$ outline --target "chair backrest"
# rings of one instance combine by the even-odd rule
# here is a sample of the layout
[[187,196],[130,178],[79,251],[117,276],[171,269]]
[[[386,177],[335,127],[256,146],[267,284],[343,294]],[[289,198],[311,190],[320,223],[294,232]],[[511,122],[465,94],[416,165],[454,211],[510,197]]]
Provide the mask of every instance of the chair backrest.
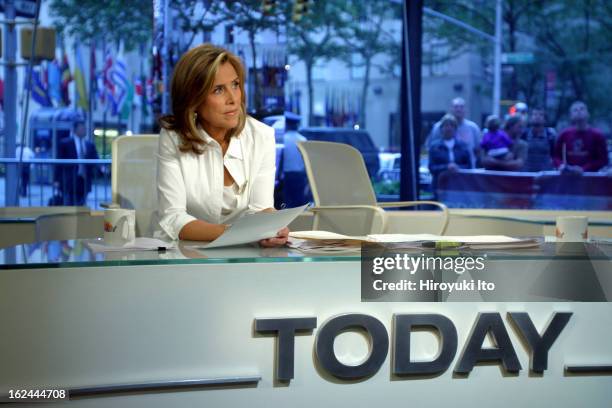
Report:
[[36,242],[44,241],[77,239],[86,238],[95,238],[102,237],[103,233],[103,215],[92,215],[88,212],[84,213],[50,214],[42,215],[36,218],[35,229]]
[[111,178],[112,198],[113,203],[118,204],[121,208],[136,209],[136,236],[151,236],[151,220],[156,208],[157,199],[156,186],[156,155],[158,147],[158,135],[131,135],[117,137],[112,144],[112,174]]
[[332,142],[314,141],[298,142],[298,148],[302,154],[314,201],[316,206],[368,206],[372,208],[349,208],[317,210],[313,221],[313,229],[325,230],[348,235],[363,235],[383,232],[386,219],[383,210],[376,211],[376,197],[361,153],[350,145]]
[[319,206],[340,205],[376,205],[376,197],[369,178],[363,158],[360,152],[350,145],[332,142],[307,141],[298,143],[298,148],[302,154],[315,205]]

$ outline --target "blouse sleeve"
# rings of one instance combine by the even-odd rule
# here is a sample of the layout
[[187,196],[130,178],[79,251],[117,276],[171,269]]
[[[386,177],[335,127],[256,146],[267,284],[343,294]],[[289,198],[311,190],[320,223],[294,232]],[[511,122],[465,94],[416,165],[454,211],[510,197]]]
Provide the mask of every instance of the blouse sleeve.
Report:
[[181,168],[179,162],[179,155],[182,154],[178,148],[177,141],[166,130],[162,130],[159,140],[157,176],[158,208],[159,224],[162,230],[173,240],[177,240],[181,229],[188,223],[197,219],[186,212],[186,190]]
[[256,130],[261,133],[255,136],[254,140],[261,143],[261,147],[257,149],[253,149],[254,153],[259,151],[259,154],[254,154],[251,160],[260,161],[260,165],[255,167],[257,170],[253,177],[252,183],[253,183],[248,207],[249,211],[260,211],[267,208],[272,208],[274,205],[274,185],[276,169],[276,147],[274,133],[273,129],[266,126]]

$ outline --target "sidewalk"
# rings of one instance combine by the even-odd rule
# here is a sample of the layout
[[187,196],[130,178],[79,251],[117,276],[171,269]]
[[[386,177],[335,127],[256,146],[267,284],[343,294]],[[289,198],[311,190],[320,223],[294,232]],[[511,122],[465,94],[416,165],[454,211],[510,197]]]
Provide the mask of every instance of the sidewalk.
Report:
[[[26,197],[19,197],[19,207],[46,207],[53,194],[52,186],[48,184],[30,183]],[[92,186],[92,190],[87,197],[86,205],[93,209],[97,210],[101,209],[100,204],[111,201],[111,191],[110,180],[101,180]],[[6,207],[5,180],[3,176],[0,180],[0,207]],[[107,183],[100,184],[104,181]]]

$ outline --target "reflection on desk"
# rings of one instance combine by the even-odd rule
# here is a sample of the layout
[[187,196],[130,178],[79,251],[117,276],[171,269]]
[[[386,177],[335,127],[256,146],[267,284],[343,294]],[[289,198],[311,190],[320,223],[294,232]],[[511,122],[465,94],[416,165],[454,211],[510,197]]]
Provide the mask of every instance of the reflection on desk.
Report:
[[49,267],[88,267],[130,265],[207,263],[242,263],[265,262],[314,262],[339,260],[344,261],[360,261],[360,255],[345,256],[341,255],[325,256],[305,256],[300,252],[286,247],[278,248],[265,248],[254,245],[247,245],[223,248],[217,248],[202,250],[193,247],[200,243],[192,241],[181,241],[176,249],[157,251],[140,251],[94,252],[87,245],[88,239],[78,240],[49,241],[18,245],[13,247],[0,249],[0,269],[15,269]]
[[[87,267],[130,265],[212,263],[310,262],[328,262],[341,261],[361,262],[361,255],[357,253],[337,254],[305,254],[297,250],[285,247],[279,248],[263,248],[256,245],[250,245],[202,250],[194,248],[198,243],[191,241],[180,241],[177,249],[161,251],[92,252],[87,245],[88,240],[66,240],[64,241],[49,241],[18,245],[13,247],[0,249],[0,269]],[[612,260],[612,246],[604,243],[592,243],[580,245],[580,250],[562,251],[553,243],[548,242],[537,248],[530,248],[515,250],[466,250],[456,251],[456,256],[486,256],[492,260]],[[424,253],[436,256],[436,250],[420,249],[408,249],[407,251],[416,254]]]

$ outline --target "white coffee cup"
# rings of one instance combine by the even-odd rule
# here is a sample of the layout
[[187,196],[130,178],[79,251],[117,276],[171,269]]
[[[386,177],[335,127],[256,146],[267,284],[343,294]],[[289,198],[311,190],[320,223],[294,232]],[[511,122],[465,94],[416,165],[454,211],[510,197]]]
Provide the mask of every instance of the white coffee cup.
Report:
[[588,217],[584,216],[561,216],[556,218],[556,227],[555,234],[558,242],[585,242],[588,237]]
[[131,209],[109,208],[104,211],[104,244],[112,246],[122,246],[126,244],[131,243],[135,240],[135,210]]

